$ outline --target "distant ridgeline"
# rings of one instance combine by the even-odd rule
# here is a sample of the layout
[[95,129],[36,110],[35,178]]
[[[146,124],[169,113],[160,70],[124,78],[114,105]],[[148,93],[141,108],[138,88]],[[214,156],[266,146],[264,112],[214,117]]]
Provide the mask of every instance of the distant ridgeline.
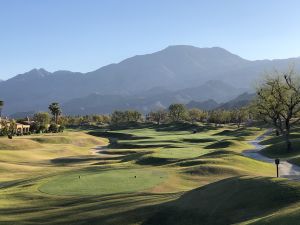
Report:
[[[86,73],[63,71],[49,72],[43,69],[35,69],[23,74],[18,75],[8,80],[0,82],[0,96],[6,103],[3,113],[9,115],[20,112],[45,111],[50,102],[59,102],[64,112],[71,115],[99,113],[110,113],[114,110],[134,109],[146,113],[154,109],[167,107],[173,103],[183,103],[190,107],[195,107],[204,109],[223,108],[229,108],[233,105],[245,104],[249,94],[240,95],[245,92],[252,93],[251,87],[264,71],[274,69],[285,70],[292,62],[299,71],[300,58],[276,60],[260,60],[252,61],[244,59],[221,48],[200,48],[181,45],[179,46],[171,46],[155,53],[136,56],[115,64],[111,64],[94,71]],[[14,90],[23,90],[25,86],[27,91],[19,92]]]
[[254,93],[249,94],[249,93],[246,92],[229,101],[224,103],[218,103],[212,99],[207,100],[202,102],[192,101],[187,104],[187,108],[196,108],[204,110],[208,110],[223,109],[227,110],[239,108],[246,106],[254,99],[255,95]]

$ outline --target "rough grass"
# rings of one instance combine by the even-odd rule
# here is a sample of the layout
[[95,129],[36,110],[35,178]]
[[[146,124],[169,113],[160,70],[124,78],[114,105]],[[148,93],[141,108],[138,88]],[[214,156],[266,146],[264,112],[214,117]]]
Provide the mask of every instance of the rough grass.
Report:
[[55,136],[53,137],[49,136],[51,137],[36,137],[31,139],[31,140],[44,144],[67,144],[71,143],[71,139],[66,137],[57,137]]
[[7,137],[0,137],[0,151],[3,150],[16,150],[29,149],[33,149],[40,148],[41,146],[40,144],[35,142],[35,141],[28,139],[23,139],[16,137],[12,139],[8,139]]
[[248,158],[234,152],[229,152],[219,151],[221,152],[216,151],[216,152],[205,155],[196,159],[183,161],[178,163],[178,165],[185,168],[184,172],[191,174],[205,176],[210,176],[210,175],[214,176],[219,175],[217,176],[236,175],[253,175],[270,176],[274,176],[274,166],[270,164]]
[[286,143],[284,142],[277,142],[268,146],[262,150],[262,153],[267,156],[271,158],[284,157],[284,158],[296,156],[300,154],[300,140],[292,140],[292,147],[293,147],[292,151],[288,152],[286,148]]
[[[207,186],[195,189],[186,193],[178,199],[160,206],[156,213],[155,213],[143,224],[148,225],[156,224],[165,225],[185,225],[200,224],[213,225],[234,224],[248,220],[254,217],[261,217],[272,213],[283,207],[287,207],[299,201],[300,199],[300,184],[289,182],[285,180],[279,180],[264,178],[246,178],[232,178],[207,185]],[[282,224],[286,224],[283,219]]]
[[[61,134],[27,136],[14,138],[15,141],[23,140],[40,147],[34,148],[23,148],[17,144],[19,150],[13,151],[5,147],[0,152],[0,224],[11,225],[45,224],[50,225],[65,225],[74,224],[79,225],[126,224],[190,224],[219,224],[219,220],[239,222],[244,219],[248,221],[273,212],[273,208],[268,205],[271,200],[278,203],[278,207],[287,207],[294,203],[286,192],[291,193],[298,199],[298,188],[266,178],[234,178],[224,181],[225,178],[245,175],[258,176],[273,176],[274,169],[271,165],[243,157],[239,153],[252,147],[246,142],[253,139],[264,131],[257,128],[238,129],[234,126],[218,127],[200,124],[173,124],[159,126],[149,125],[133,126],[129,130],[124,126],[107,130],[98,129],[81,131],[75,130]],[[96,155],[91,152],[96,146],[109,144],[103,137],[109,138],[112,143],[102,150],[101,155]],[[271,193],[279,193],[280,199],[287,199],[281,203],[278,199],[272,199],[269,195],[268,188]],[[255,204],[262,204],[258,210],[253,209]],[[266,204],[262,202],[264,193],[269,197],[265,198]],[[263,191],[260,195],[258,186],[262,187]],[[246,212],[240,212],[244,207]],[[255,200],[256,194],[260,199]],[[195,128],[198,132],[193,134]]]
[[38,135],[14,137],[12,140],[2,137],[0,140],[0,181],[8,181],[16,179],[22,179],[27,177],[38,176],[42,174],[46,174],[60,170],[67,169],[62,167],[55,167],[55,163],[51,160],[62,158],[72,157],[76,156],[85,158],[84,157],[91,154],[91,149],[93,146],[104,145],[108,142],[100,138],[96,138],[81,132],[66,132],[62,134],[54,134]]
[[275,136],[275,134],[274,133],[265,138],[265,140],[261,141],[260,144],[267,146],[260,152],[266,156],[272,158],[282,158],[287,161],[296,165],[300,166],[300,136],[299,132],[300,130],[298,126],[291,131],[290,138],[292,145],[292,149],[291,151],[287,151],[287,149],[285,141],[283,136]]

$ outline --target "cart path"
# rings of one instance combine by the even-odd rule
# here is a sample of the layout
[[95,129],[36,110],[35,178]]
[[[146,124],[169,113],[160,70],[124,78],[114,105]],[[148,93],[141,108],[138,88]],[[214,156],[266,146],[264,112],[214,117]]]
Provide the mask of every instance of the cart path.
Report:
[[[255,140],[248,142],[254,146],[254,149],[244,151],[242,154],[247,157],[261,161],[262,161],[274,164],[274,169],[275,171],[275,166],[274,159],[263,156],[260,152],[264,147],[265,146],[259,144],[265,137],[266,135],[270,134],[271,130],[268,130],[267,132],[258,137]],[[282,177],[287,178],[291,180],[295,180],[300,181],[300,167],[292,164],[284,160],[280,160],[279,169],[279,176]]]

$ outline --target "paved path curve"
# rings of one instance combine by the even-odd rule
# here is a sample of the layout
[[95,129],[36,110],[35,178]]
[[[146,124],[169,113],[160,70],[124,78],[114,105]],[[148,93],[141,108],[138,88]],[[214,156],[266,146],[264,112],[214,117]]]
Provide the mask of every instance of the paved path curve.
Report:
[[[268,131],[254,140],[249,142],[254,146],[254,149],[243,151],[243,155],[248,157],[254,159],[270,163],[273,163],[275,168],[275,166],[274,159],[272,159],[262,155],[260,152],[264,147],[264,146],[259,144],[265,137],[266,135],[270,134],[271,130],[268,130]],[[288,178],[288,179],[300,181],[300,167],[292,164],[282,159],[279,165],[279,176],[281,177]]]

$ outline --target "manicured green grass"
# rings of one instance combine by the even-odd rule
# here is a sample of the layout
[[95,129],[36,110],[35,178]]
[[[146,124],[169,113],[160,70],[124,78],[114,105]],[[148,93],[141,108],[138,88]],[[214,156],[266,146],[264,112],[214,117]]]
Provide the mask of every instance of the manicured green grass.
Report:
[[276,136],[273,134],[269,136],[264,140],[259,143],[267,146],[260,152],[266,156],[272,158],[281,158],[288,161],[289,162],[294,164],[300,166],[300,135],[299,131],[300,131],[298,127],[292,129],[292,131],[290,135],[290,139],[292,144],[292,150],[287,152],[287,148],[286,143],[283,136]]
[[70,139],[66,137],[61,137],[51,136],[53,137],[49,136],[51,137],[35,137],[30,139],[39,143],[50,144],[67,144],[71,143],[71,139]]
[[[300,201],[300,184],[291,182],[284,180],[261,178],[244,177],[240,178],[232,178],[224,180],[199,188],[189,191],[176,200],[156,207],[160,208],[143,224],[148,225],[156,224],[165,225],[183,225],[201,224],[212,225],[235,224],[248,220],[254,217],[263,217],[266,215],[270,215],[275,212],[279,213],[278,210],[292,205]],[[281,224],[288,224],[283,219]]]
[[187,160],[179,162],[178,165],[184,168],[186,173],[190,173],[197,174],[203,176],[230,175],[234,176],[243,175],[250,175],[271,176],[275,176],[274,166],[271,164],[258,161],[242,156],[238,153],[226,151],[217,151],[192,160]]
[[[91,134],[102,136],[100,135],[105,135],[109,138],[119,140],[113,142],[109,147],[113,149],[135,149],[153,151],[153,157],[164,158],[182,159],[195,157],[203,155],[217,149],[227,149],[239,152],[253,147],[246,141],[253,139],[264,132],[259,129],[255,128],[242,129],[244,128],[237,129],[235,126],[219,127],[200,125],[198,128],[199,131],[195,134],[191,131],[196,128],[193,124],[193,129],[189,127],[186,129],[175,129],[173,124],[169,126],[164,125],[163,127],[158,126],[149,128],[145,127],[125,130],[115,130],[108,133],[94,132]],[[181,126],[185,128],[188,126],[181,125]]]
[[[69,169],[66,167],[57,167],[53,160],[64,158],[77,156],[78,157],[86,157],[87,155],[91,156],[91,148],[100,145],[107,145],[107,139],[93,137],[82,132],[63,132],[65,133],[53,134],[47,134],[15,137],[11,140],[6,137],[0,137],[0,182],[17,180],[35,176],[38,176],[62,170]],[[46,140],[52,140],[50,141],[44,141]]]
[[282,157],[286,158],[295,156],[300,155],[300,140],[294,140],[296,139],[292,140],[292,145],[293,149],[292,150],[288,152],[286,147],[286,143],[284,142],[278,142],[274,144],[272,144],[262,150],[262,153],[267,156],[271,158]]
[[[297,204],[299,187],[290,182],[265,178],[274,176],[274,165],[268,164],[244,157],[239,153],[253,147],[247,142],[254,139],[266,130],[252,127],[239,129],[235,126],[216,127],[208,124],[175,124],[158,126],[145,124],[136,126],[109,129],[79,130],[74,129],[61,134],[34,135],[14,138],[12,142],[5,138],[0,138],[0,224],[11,225],[45,224],[50,225],[98,225],[106,224],[110,225],[165,224],[226,224],[250,221],[268,216],[280,208],[285,208],[293,204]],[[106,145],[98,156],[92,152],[93,148]],[[272,207],[271,202],[277,203],[277,207]],[[254,177],[240,178],[245,175]],[[196,129],[197,133],[192,133]]]
[[166,172],[163,170],[147,168],[143,168],[139,169],[114,169],[103,171],[97,169],[72,173],[68,173],[63,175],[57,176],[44,184],[38,189],[45,193],[55,195],[103,195],[121,193],[125,193],[136,192],[145,190],[165,181],[168,176]]

